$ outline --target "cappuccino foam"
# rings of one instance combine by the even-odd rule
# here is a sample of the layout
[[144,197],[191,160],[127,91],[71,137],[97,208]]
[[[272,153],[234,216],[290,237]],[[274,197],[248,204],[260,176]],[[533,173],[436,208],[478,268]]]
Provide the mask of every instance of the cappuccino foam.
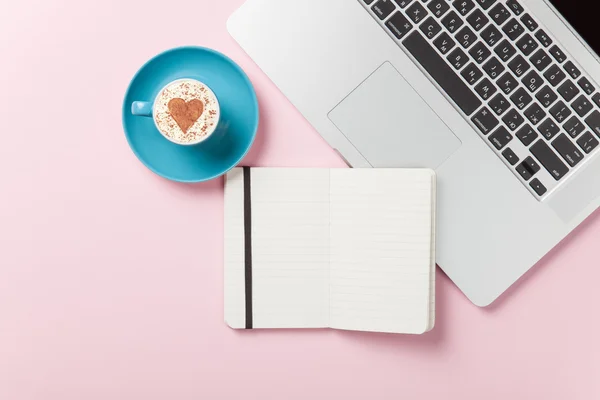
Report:
[[[187,79],[173,82],[163,89],[157,98],[154,107],[154,119],[158,128],[165,137],[177,143],[184,144],[194,144],[202,141],[213,133],[219,121],[220,113],[220,107],[215,95],[207,86],[198,81]],[[203,104],[198,106],[198,100]]]

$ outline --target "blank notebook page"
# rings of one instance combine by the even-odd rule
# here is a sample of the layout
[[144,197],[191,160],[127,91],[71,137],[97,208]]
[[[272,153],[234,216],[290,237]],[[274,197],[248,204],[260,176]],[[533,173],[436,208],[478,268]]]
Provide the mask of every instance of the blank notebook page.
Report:
[[[303,169],[251,168],[252,235],[252,300],[253,328],[329,328],[329,169]],[[241,169],[235,169],[227,175],[225,203],[225,299],[226,321],[233,328],[245,328],[244,231],[243,178]]]
[[239,167],[228,174],[225,189],[225,320],[232,328],[316,328],[329,327],[352,330],[407,333],[423,333],[434,326],[434,296],[435,178],[431,170],[371,169],[323,169],[255,168],[244,171]]
[[331,171],[330,202],[330,324],[332,328],[367,331],[409,333],[423,333],[433,327],[433,275],[435,271],[433,255],[435,209],[434,198],[435,179],[432,171],[415,169],[336,169]]

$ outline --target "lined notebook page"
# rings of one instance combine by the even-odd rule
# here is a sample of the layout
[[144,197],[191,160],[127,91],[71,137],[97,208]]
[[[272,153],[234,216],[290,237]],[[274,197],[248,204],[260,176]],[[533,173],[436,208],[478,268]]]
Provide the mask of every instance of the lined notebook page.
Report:
[[[292,169],[252,168],[251,172],[252,236],[252,305],[254,328],[320,328],[329,326],[329,171],[325,169]],[[225,204],[226,226],[225,250],[226,288],[226,320],[233,328],[243,328],[245,308],[244,297],[244,239],[243,178],[241,170],[235,170],[228,175],[226,199],[230,197]]]
[[433,320],[431,306],[433,291],[431,287],[435,270],[432,266],[434,250],[432,244],[434,205],[433,198],[434,176],[431,170],[367,169],[333,169],[331,173],[330,194],[330,323],[333,328],[352,330],[405,333],[422,333],[432,328]]

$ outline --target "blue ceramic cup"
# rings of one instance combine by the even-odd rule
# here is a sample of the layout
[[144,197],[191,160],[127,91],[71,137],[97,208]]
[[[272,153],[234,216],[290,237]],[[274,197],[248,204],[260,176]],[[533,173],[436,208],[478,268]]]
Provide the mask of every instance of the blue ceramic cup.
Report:
[[[219,177],[238,164],[248,152],[256,136],[259,119],[258,101],[252,84],[242,69],[228,57],[212,49],[188,46],[168,50],[155,56],[140,68],[133,78],[126,92],[122,109],[123,126],[126,139],[136,157],[150,170],[164,178],[179,182],[193,183],[205,181]],[[167,84],[182,79],[192,79],[202,82],[212,90],[218,99],[220,110],[220,116],[217,129],[208,138],[197,145],[188,146],[176,144],[169,140],[158,130],[152,117],[155,98]],[[132,110],[133,103],[143,101]]]
[[[147,117],[152,117],[157,130],[168,140],[176,144],[187,146],[198,144],[208,139],[219,127],[221,114],[219,101],[214,92],[205,84],[195,79],[178,79],[167,84],[160,90],[153,101],[134,101],[131,107],[131,111],[134,116]],[[175,116],[168,116],[167,101],[175,99],[180,100],[179,96],[183,97],[183,93],[177,95],[172,91],[177,89],[182,84],[187,84],[197,88],[202,88],[202,92],[199,92],[204,100],[202,110],[197,114],[197,119],[188,123],[185,128],[180,125],[182,136],[186,137],[187,130],[199,120],[201,127],[209,114],[210,125],[206,123],[204,133],[193,140],[179,140],[173,135],[173,131],[177,132],[177,128],[173,129]],[[188,107],[188,103],[183,101],[183,107]],[[206,108],[210,104],[210,111]],[[165,123],[165,119],[171,120]]]

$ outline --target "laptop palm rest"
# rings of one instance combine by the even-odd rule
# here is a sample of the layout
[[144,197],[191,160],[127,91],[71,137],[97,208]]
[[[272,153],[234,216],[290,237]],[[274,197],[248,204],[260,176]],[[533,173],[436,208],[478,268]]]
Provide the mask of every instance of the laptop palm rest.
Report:
[[390,63],[386,62],[365,80],[328,114],[329,118],[373,167],[419,167],[436,168],[461,146],[461,142],[402,76]]

